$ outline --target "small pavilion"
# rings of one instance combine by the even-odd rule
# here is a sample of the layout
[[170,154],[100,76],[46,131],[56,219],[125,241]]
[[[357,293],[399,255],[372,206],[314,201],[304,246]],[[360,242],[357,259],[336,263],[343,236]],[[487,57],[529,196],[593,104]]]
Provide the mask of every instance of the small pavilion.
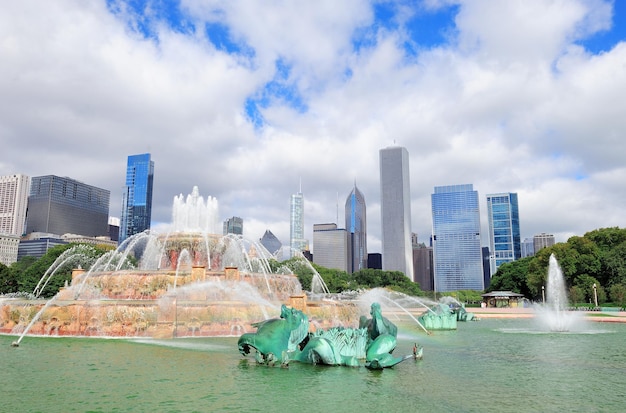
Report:
[[483,306],[489,308],[516,307],[521,306],[521,302],[524,297],[523,294],[516,293],[511,291],[494,291],[482,295],[483,301]]

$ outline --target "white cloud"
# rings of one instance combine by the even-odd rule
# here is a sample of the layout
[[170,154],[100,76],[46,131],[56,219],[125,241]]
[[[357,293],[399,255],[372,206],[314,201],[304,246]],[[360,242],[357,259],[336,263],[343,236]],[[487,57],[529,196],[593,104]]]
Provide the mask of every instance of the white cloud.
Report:
[[[40,2],[26,0],[5,4],[0,19],[0,147],[0,175],[23,173],[33,176],[48,174],[67,176],[111,190],[111,215],[119,215],[127,155],[150,151],[155,162],[154,222],[170,222],[172,198],[198,185],[203,196],[217,196],[223,217],[242,216],[247,237],[258,240],[268,228],[286,245],[289,237],[289,198],[301,185],[305,198],[306,236],[312,241],[312,224],[336,220],[339,203],[339,226],[343,225],[343,205],[355,181],[367,200],[370,251],[380,251],[380,224],[378,150],[395,142],[408,148],[411,161],[413,228],[426,243],[431,229],[430,196],[434,186],[473,183],[483,202],[487,192],[519,192],[523,237],[542,232],[554,233],[559,241],[602,226],[624,226],[623,206],[626,201],[623,161],[626,104],[620,94],[626,87],[626,47],[623,42],[605,53],[594,55],[573,42],[610,26],[609,6],[601,1],[460,1],[455,43],[422,49],[416,56],[407,56],[402,46],[406,33],[371,26],[375,14],[366,1],[293,3],[192,1],[183,3],[197,31],[186,35],[155,24],[158,40],[144,38],[127,26],[129,15],[112,15],[103,2],[62,1]],[[246,118],[244,103],[275,77],[275,62],[280,58],[292,66],[287,83],[296,86],[307,110],[294,110],[278,99],[262,110],[268,126],[256,131]],[[230,55],[213,47],[202,33],[207,20],[228,25],[233,36],[255,50],[252,57]],[[351,48],[355,30],[370,29],[375,42],[356,51]]]

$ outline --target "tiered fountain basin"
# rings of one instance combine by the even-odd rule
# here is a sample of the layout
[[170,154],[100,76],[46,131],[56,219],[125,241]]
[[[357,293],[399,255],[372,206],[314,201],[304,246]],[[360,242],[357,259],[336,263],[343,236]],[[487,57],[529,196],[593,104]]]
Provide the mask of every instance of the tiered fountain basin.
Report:
[[[254,324],[279,314],[283,304],[303,311],[309,318],[312,329],[339,326],[358,327],[360,313],[357,305],[352,301],[332,300],[304,293],[296,276],[286,267],[273,272],[268,261],[274,258],[261,244],[233,234],[223,235],[214,233],[219,226],[217,201],[213,198],[203,199],[195,186],[190,195],[173,197],[173,225],[169,232],[163,234],[147,231],[128,238],[114,251],[104,254],[94,262],[85,263],[89,271],[74,270],[71,283],[49,300],[0,297],[0,332],[20,336],[33,335],[171,338],[194,336],[237,336],[256,329]],[[80,250],[86,246],[77,246],[64,252],[46,272],[33,292],[33,297],[38,297],[58,268],[67,268],[75,257],[89,257]]]
[[[53,300],[4,299],[0,308],[0,333],[20,335],[28,328],[28,335],[59,336],[137,337],[167,338],[201,336],[235,336],[255,330],[254,324],[278,313],[282,303],[306,312],[313,328],[325,328],[338,325],[353,326],[358,325],[359,310],[353,302],[341,301],[308,300],[295,275],[242,273],[235,267],[228,267],[221,271],[207,271],[203,266],[194,266],[189,269],[143,271],[129,270],[88,274],[81,270],[74,270],[72,284],[61,290]],[[81,292],[79,298],[74,297],[79,288]]]

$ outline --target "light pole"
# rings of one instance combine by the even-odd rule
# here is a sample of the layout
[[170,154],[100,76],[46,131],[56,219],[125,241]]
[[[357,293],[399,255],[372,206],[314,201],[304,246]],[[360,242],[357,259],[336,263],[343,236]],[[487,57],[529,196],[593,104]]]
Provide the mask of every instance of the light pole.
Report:
[[542,301],[545,305],[545,286],[542,285]]
[[597,287],[595,282],[593,285],[594,297],[595,308],[596,307],[598,307],[597,290]]

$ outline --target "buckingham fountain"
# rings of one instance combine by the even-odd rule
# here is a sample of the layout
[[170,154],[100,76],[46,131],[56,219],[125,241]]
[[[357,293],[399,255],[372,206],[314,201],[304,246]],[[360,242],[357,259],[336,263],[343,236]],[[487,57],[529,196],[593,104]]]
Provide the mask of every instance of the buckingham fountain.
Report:
[[306,314],[313,329],[358,324],[360,312],[355,302],[325,299],[323,279],[315,272],[313,285],[320,291],[304,292],[295,274],[285,267],[272,271],[269,262],[273,257],[260,243],[247,240],[240,235],[219,235],[218,206],[216,199],[201,197],[196,186],[190,195],[174,197],[171,229],[163,233],[148,231],[129,237],[114,251],[109,252],[82,268],[78,264],[72,272],[72,280],[51,299],[43,299],[38,296],[59,268],[83,256],[84,244],[65,251],[42,277],[34,292],[26,296],[0,298],[0,333],[19,336],[16,346],[25,335],[54,336],[135,337],[162,338],[216,336],[237,336],[255,330],[255,324],[280,312],[281,306],[285,304]]

